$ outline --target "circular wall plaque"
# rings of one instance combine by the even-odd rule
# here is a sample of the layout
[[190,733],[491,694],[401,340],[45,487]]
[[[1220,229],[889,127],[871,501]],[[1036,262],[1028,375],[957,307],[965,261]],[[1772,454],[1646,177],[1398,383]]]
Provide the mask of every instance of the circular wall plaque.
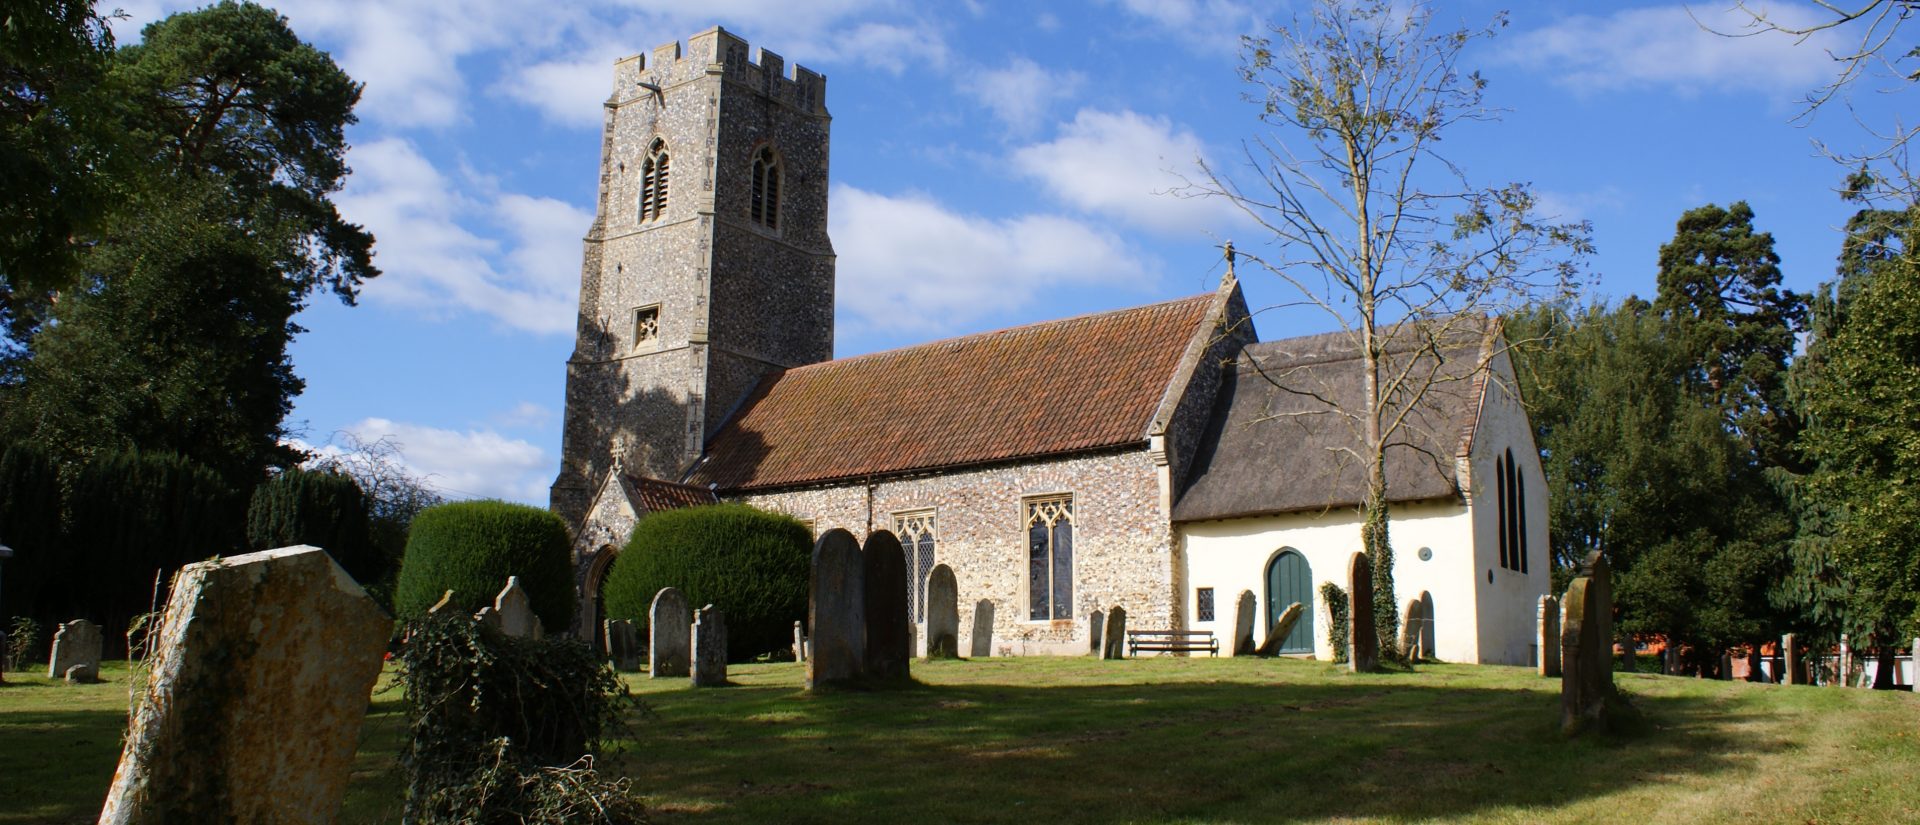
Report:
[[1417,552],[1418,558],[1422,561],[1430,561],[1432,557],[1432,551],[1430,547],[1426,547],[1422,546]]

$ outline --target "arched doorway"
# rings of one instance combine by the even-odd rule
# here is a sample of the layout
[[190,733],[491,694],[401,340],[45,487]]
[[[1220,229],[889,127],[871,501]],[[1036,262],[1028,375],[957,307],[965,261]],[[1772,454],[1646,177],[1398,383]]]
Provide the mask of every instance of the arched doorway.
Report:
[[1272,558],[1266,570],[1267,609],[1267,627],[1270,629],[1289,605],[1295,602],[1302,604],[1303,613],[1277,651],[1284,654],[1312,653],[1314,649],[1314,618],[1316,613],[1313,590],[1313,579],[1310,566],[1304,556],[1291,548],[1284,548]]
[[580,612],[582,623],[580,638],[587,640],[595,651],[605,651],[604,625],[603,621],[606,617],[604,606],[604,590],[609,569],[618,552],[612,545],[605,545],[595,552],[587,564],[585,574],[582,579]]

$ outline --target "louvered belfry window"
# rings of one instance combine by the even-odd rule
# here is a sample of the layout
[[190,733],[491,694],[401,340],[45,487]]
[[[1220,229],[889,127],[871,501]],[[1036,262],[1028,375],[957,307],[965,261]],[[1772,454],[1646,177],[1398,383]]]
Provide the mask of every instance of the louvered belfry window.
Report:
[[646,222],[658,219],[664,211],[668,194],[670,167],[669,158],[664,141],[656,139],[653,143],[643,164],[641,187],[638,203],[639,221]]
[[778,158],[770,147],[762,147],[755,155],[752,167],[750,205],[750,220],[770,229],[778,229],[779,196],[781,181],[781,170]]

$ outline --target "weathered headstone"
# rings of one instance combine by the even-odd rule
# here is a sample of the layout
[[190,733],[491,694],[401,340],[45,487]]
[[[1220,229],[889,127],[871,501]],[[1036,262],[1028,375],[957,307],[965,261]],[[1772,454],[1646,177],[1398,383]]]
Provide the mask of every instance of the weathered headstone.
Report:
[[1105,625],[1105,612],[1098,610],[1092,610],[1088,616],[1089,638],[1089,655],[1096,658],[1102,657],[1105,650],[1103,642]]
[[637,672],[640,668],[638,631],[631,620],[609,620],[604,622],[603,637],[607,655],[617,671],[626,672]]
[[455,593],[453,589],[447,589],[438,601],[428,609],[427,614],[437,614],[449,609],[457,609],[453,604]]
[[803,621],[795,620],[793,627],[793,651],[796,662],[805,663],[807,659],[807,643]]
[[1920,638],[1914,638],[1909,652],[1910,664],[1910,678],[1907,685],[1915,692],[1920,694]]
[[691,626],[692,646],[691,679],[694,687],[717,687],[727,684],[727,637],[723,611],[710,604],[697,611]]
[[1560,641],[1561,637],[1559,600],[1550,594],[1539,597],[1537,623],[1538,674],[1543,677],[1558,677],[1561,673]]
[[807,684],[809,689],[860,679],[864,671],[866,655],[865,560],[857,541],[844,529],[834,528],[821,535],[813,549],[810,582],[808,627],[811,633],[811,645],[807,662]]
[[516,576],[509,576],[505,587],[497,594],[493,604],[493,610],[500,615],[501,630],[508,635],[520,638],[538,639],[543,636],[544,629],[533,609],[529,597]]
[[1803,685],[1808,683],[1803,654],[1799,647],[1796,634],[1788,633],[1783,636],[1781,646],[1784,659],[1784,668],[1785,674],[1783,683],[1790,685]]
[[1127,613],[1123,607],[1115,606],[1107,611],[1103,648],[1101,658],[1115,660],[1125,658],[1125,652]]
[[906,680],[910,675],[910,664],[915,649],[914,628],[909,607],[908,583],[904,551],[896,535],[881,529],[869,535],[862,551],[864,562],[865,676],[869,679],[885,681]]
[[1283,611],[1270,628],[1263,642],[1255,652],[1258,656],[1267,657],[1277,656],[1287,637],[1304,614],[1305,607],[1300,602],[1293,602]]
[[1422,611],[1423,605],[1419,597],[1409,600],[1404,613],[1400,641],[1400,649],[1409,661],[1418,661],[1420,657],[1420,645],[1423,620]]
[[68,681],[97,681],[103,643],[102,633],[99,626],[85,619],[78,619],[61,624],[54,636],[50,655],[48,679],[61,679],[69,677],[69,671],[76,667],[81,668],[76,678]]
[[1257,602],[1252,590],[1244,590],[1236,600],[1234,633],[1231,644],[1232,655],[1237,656],[1251,655],[1255,652],[1254,633],[1255,614]]
[[690,606],[684,594],[675,587],[666,587],[658,592],[651,603],[649,611],[649,678],[684,677],[690,675],[691,641],[690,637],[692,616]]
[[976,603],[973,615],[970,654],[972,658],[987,658],[991,656],[995,619],[995,608],[993,600],[982,599]]
[[1589,730],[1606,730],[1614,697],[1612,650],[1613,645],[1611,581],[1609,566],[1599,552],[1591,553],[1579,576],[1569,584],[1562,602],[1561,642],[1562,678],[1562,733],[1570,736]]
[[929,574],[925,587],[927,599],[927,637],[926,654],[929,659],[942,658],[959,658],[958,634],[959,626],[957,580],[951,568],[945,564],[937,564]]
[[1431,592],[1423,591],[1420,598],[1422,617],[1419,654],[1422,660],[1437,660],[1436,616],[1434,602]]
[[1839,644],[1839,653],[1837,663],[1837,675],[1834,683],[1841,687],[1847,687],[1853,670],[1853,653],[1850,641],[1850,634],[1841,633]]
[[295,546],[187,565],[177,574],[155,643],[150,673],[132,719],[124,750],[99,821],[103,825],[142,825],[169,822],[331,823],[338,817],[373,685],[379,674],[392,623],[388,616],[319,547]]
[[490,606],[485,606],[473,615],[473,619],[478,623],[489,626],[496,630],[503,630],[503,625],[500,614]]
[[1350,627],[1348,637],[1348,670],[1355,672],[1371,672],[1378,669],[1378,639],[1373,608],[1374,598],[1371,565],[1365,554],[1356,552],[1351,557],[1349,567],[1348,607]]

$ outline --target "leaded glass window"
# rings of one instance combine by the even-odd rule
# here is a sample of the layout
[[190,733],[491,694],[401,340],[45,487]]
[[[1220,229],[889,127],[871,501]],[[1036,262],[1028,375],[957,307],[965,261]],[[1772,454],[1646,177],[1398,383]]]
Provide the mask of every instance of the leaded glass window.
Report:
[[914,622],[924,622],[927,596],[925,589],[928,578],[935,564],[936,529],[934,511],[925,511],[895,514],[895,532],[903,547],[908,575],[908,591],[910,610]]
[[1204,622],[1215,621],[1214,588],[1208,587],[1206,588],[1198,588],[1196,598],[1197,620]]
[[1025,520],[1029,544],[1029,595],[1031,620],[1067,620],[1073,617],[1073,503],[1070,495],[1028,500],[1025,504]]

